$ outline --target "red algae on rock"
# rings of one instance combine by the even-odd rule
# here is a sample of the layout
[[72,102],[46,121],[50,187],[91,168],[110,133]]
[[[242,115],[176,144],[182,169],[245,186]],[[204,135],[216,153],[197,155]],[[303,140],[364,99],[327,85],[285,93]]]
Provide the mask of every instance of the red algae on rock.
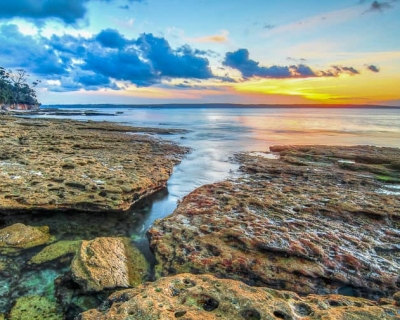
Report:
[[163,276],[186,272],[199,273],[211,273],[219,277],[241,280],[249,284],[293,291],[303,294],[342,294],[374,298],[389,296],[400,289],[399,271],[400,233],[400,199],[398,195],[378,192],[388,186],[377,179],[377,175],[384,175],[396,179],[400,177],[400,171],[393,165],[400,157],[400,150],[392,148],[378,148],[366,146],[346,147],[311,146],[277,146],[270,149],[280,155],[280,159],[270,159],[252,154],[238,154],[244,176],[236,180],[221,182],[201,187],[186,196],[172,215],[156,222],[149,232],[150,243],[158,261],[157,274]]

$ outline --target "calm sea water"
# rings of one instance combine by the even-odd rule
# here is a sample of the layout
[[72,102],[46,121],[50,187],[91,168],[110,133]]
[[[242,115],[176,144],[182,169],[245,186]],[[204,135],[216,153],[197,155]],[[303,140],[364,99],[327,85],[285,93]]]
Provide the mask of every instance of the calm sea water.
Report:
[[[90,110],[111,114],[107,116],[88,116],[84,115],[68,116],[69,118],[81,120],[108,121],[118,122],[134,126],[190,129],[189,133],[181,135],[162,136],[164,138],[192,148],[193,150],[176,168],[168,183],[168,194],[154,201],[145,221],[135,232],[143,234],[156,219],[168,215],[175,209],[177,200],[202,185],[222,180],[234,174],[238,165],[229,160],[235,152],[246,151],[268,151],[270,146],[281,144],[315,144],[338,145],[369,145],[395,147],[400,147],[400,109],[365,109],[343,108],[338,109],[328,108],[214,108],[176,108],[154,107],[134,108],[120,107],[94,108],[90,105]],[[68,111],[80,108],[68,106]]]
[[[139,126],[190,129],[188,134],[166,135],[159,138],[167,139],[192,148],[192,152],[177,166],[168,182],[168,188],[142,201],[129,212],[118,215],[102,214],[66,213],[51,213],[33,216],[27,215],[7,218],[3,223],[10,224],[20,222],[30,225],[47,225],[58,240],[91,239],[101,236],[124,236],[131,237],[132,243],[140,248],[153,265],[155,260],[149,249],[145,233],[155,220],[171,214],[176,207],[177,201],[196,188],[202,185],[219,181],[237,174],[238,165],[231,160],[233,153],[243,151],[268,151],[270,145],[285,144],[369,145],[400,147],[400,109],[282,109],[276,108],[266,109],[238,108],[229,109],[191,108],[123,108],[118,106],[110,108],[89,108],[92,110],[110,114],[101,116],[87,116],[83,115],[69,116],[39,115],[45,118],[68,118],[80,120],[113,121],[135,126]],[[46,265],[40,268],[32,269],[26,263],[39,248],[34,248],[13,259],[0,255],[0,263],[6,264],[9,276],[0,276],[0,313],[9,311],[16,298],[27,295],[43,295],[54,301],[54,279],[62,274],[68,269],[68,265]],[[84,309],[96,307],[100,300],[92,295],[93,302],[82,305]],[[68,106],[69,111],[75,109]]]

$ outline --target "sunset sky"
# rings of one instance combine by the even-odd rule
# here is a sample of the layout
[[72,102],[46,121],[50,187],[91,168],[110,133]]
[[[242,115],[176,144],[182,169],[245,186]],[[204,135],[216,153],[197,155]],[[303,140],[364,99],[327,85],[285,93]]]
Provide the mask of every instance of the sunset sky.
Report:
[[213,103],[318,104],[375,104],[400,106],[400,1],[339,0],[333,1],[301,0],[43,0],[0,0],[0,66],[11,69],[24,68],[31,76],[31,80],[41,79],[38,91],[39,100],[44,104],[105,103],[139,104],[174,103]]

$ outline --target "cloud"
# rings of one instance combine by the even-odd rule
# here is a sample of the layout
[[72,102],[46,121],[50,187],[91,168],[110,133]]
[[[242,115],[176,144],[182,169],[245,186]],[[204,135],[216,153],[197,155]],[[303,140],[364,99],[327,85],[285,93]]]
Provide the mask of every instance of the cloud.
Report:
[[153,36],[152,34],[143,34],[136,42],[142,53],[145,58],[148,59],[155,71],[161,76],[167,77],[188,78],[207,79],[213,77],[209,64],[209,61],[205,58],[199,56],[188,46],[184,46],[176,50],[173,50],[166,39]]
[[113,29],[106,29],[102,31],[96,36],[96,40],[100,42],[101,43],[103,47],[114,48],[122,48],[126,46],[127,42],[127,41],[117,30]]
[[64,61],[47,45],[46,39],[43,38],[37,39],[31,36],[27,36],[20,33],[18,27],[12,24],[10,25],[4,25],[0,26],[0,59],[2,66],[10,68],[23,68],[38,75],[60,75],[65,73],[66,65]]
[[223,65],[236,69],[240,71],[244,77],[251,77],[255,76],[266,77],[286,77],[290,76],[289,68],[285,67],[276,69],[271,69],[267,67],[260,67],[258,62],[253,60],[249,59],[249,53],[247,49],[239,49],[234,52],[230,52],[226,53]]
[[[117,0],[1,0],[0,19],[25,18],[24,19],[32,20],[38,24],[42,24],[46,19],[58,19],[62,21],[66,24],[75,24],[80,20],[84,19],[87,13],[87,3],[96,1],[99,2],[101,1],[110,3],[117,2]],[[143,0],[124,0],[131,4],[135,2],[146,2]],[[129,5],[124,5],[120,7],[128,9]]]
[[[377,1],[373,1],[369,7],[364,13],[371,12],[382,12],[385,10],[394,8],[393,7],[393,3],[397,2],[397,0],[391,0],[389,1],[380,1],[382,2]],[[365,2],[366,1],[362,1],[361,3]]]
[[56,18],[60,19],[67,24],[73,24],[84,17],[87,11],[86,5],[89,0],[34,0],[36,1],[28,0],[1,0],[1,5],[0,18],[7,19],[15,18],[16,17],[41,20],[51,18]]
[[287,58],[286,56],[286,60],[291,61],[292,61],[299,62],[297,61],[305,62],[308,60],[304,58],[296,58],[288,56]]
[[373,65],[367,65],[366,68],[370,71],[376,73],[380,72],[380,70],[377,66]]
[[229,33],[228,31],[224,30],[222,30],[219,34],[213,35],[197,38],[191,39],[192,42],[208,43],[212,42],[217,43],[224,43],[229,41],[228,37]]
[[265,66],[260,66],[259,63],[249,58],[249,53],[247,49],[238,49],[237,51],[226,53],[223,65],[239,70],[242,74],[244,78],[258,77],[263,78],[273,78],[277,79],[282,78],[297,78],[320,77],[335,77],[342,74],[355,75],[359,74],[359,71],[352,67],[340,66],[336,65],[325,71],[315,71],[305,64],[301,64],[286,66],[281,66],[275,65],[267,67]]
[[321,70],[316,73],[317,76],[324,77],[336,77],[342,74],[355,75],[357,75],[361,73],[353,67],[340,66],[338,65],[332,65],[330,69],[323,71]]
[[304,65],[292,66],[272,66],[268,67],[260,66],[259,63],[249,58],[249,53],[247,49],[240,49],[234,52],[230,52],[226,53],[223,65],[239,70],[243,76],[247,78],[257,76],[255,77],[276,78],[289,78],[295,76],[313,76],[314,74],[310,68]]
[[275,25],[270,24],[266,23],[265,23],[263,27],[265,29],[271,29],[275,28]]
[[82,69],[93,72],[100,75],[117,80],[128,81],[140,87],[153,85],[161,80],[159,76],[155,73],[150,64],[144,61],[139,58],[139,52],[132,48],[126,48],[128,49],[120,50],[105,51],[102,49],[89,51],[85,59],[85,63],[82,65]]
[[67,77],[62,77],[57,81],[47,81],[51,83],[48,86],[49,91],[58,92],[78,91],[82,89],[87,90],[91,90],[95,91],[101,89],[108,88],[114,90],[119,90],[119,87],[107,77],[103,75],[92,72],[79,71],[72,74]]
[[97,90],[103,88],[118,89],[117,81],[133,84],[139,87],[145,87],[160,83],[164,80],[176,78],[191,79],[202,79],[217,78],[211,71],[208,60],[204,56],[207,52],[193,49],[187,45],[176,49],[171,48],[166,39],[148,34],[144,34],[136,39],[128,39],[112,29],[105,29],[90,38],[85,38],[80,36],[64,35],[60,36],[54,35],[49,39],[40,35],[32,36],[22,34],[16,25],[11,24],[0,26],[0,56],[1,66],[7,68],[23,68],[29,72],[39,76],[44,80],[50,80],[49,91],[67,91],[84,89],[89,90]]

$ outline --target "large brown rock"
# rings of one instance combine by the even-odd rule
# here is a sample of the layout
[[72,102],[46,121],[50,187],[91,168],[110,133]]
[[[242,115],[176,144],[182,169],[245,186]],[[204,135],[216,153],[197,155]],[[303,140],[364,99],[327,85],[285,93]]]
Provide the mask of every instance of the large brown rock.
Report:
[[[161,141],[146,135],[130,134],[139,130],[136,128],[103,122],[82,122],[67,120],[24,119],[0,116],[0,213],[13,213],[21,210],[46,209],[58,210],[73,209],[91,211],[116,211],[126,210],[134,203],[148,194],[165,187],[173,167],[187,150],[174,144]],[[145,132],[157,132],[157,130],[141,128]],[[165,133],[161,128],[158,132]]]
[[21,223],[17,223],[8,227],[7,227],[0,230],[0,253],[4,253],[3,254],[16,252],[22,249],[26,249],[41,245],[46,243],[51,240],[51,236],[49,232],[49,228],[45,226],[40,227],[28,226]]
[[87,292],[97,292],[109,289],[113,289],[134,286],[140,284],[145,278],[148,272],[148,268],[146,260],[139,250],[133,247],[127,238],[117,238],[101,237],[90,241],[83,241],[80,248],[71,265],[73,279]]
[[287,291],[278,291],[266,288],[248,286],[239,281],[218,279],[209,275],[180,274],[180,275],[162,278],[153,283],[147,283],[135,288],[114,293],[98,310],[93,309],[81,314],[81,320],[116,320],[139,319],[143,320],[162,319],[202,319],[206,320],[215,319],[252,319],[275,320],[280,319],[293,320],[297,319],[354,320],[396,319],[400,308],[395,306],[393,301],[388,299],[381,304],[361,298],[347,297],[336,295],[327,295],[323,296],[311,295],[304,297],[300,297],[295,293]]
[[321,294],[336,293],[374,298],[391,295],[400,289],[399,271],[400,231],[400,194],[395,186],[381,181],[396,181],[400,176],[399,171],[391,165],[400,158],[400,149],[365,147],[344,147],[304,146],[300,147],[276,147],[271,150],[280,151],[280,159],[272,159],[270,155],[257,153],[239,155],[243,177],[233,181],[227,181],[201,187],[185,197],[172,215],[156,222],[149,232],[152,247],[158,260],[157,275],[162,276],[185,272],[211,273],[221,277],[241,280],[249,284],[289,290],[304,294],[315,293]]

